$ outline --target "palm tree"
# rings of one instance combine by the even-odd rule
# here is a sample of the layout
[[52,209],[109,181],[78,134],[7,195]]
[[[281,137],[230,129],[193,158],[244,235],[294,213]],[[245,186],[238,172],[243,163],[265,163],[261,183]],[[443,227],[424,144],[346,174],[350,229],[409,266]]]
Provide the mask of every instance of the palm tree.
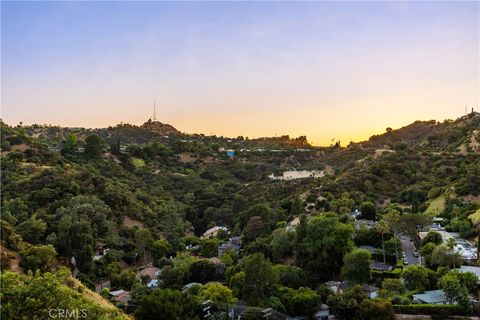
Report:
[[400,212],[397,210],[392,208],[388,208],[388,213],[384,215],[383,220],[387,223],[389,227],[393,229],[395,242],[395,251],[396,259],[398,259],[398,240],[397,242],[398,237],[397,232],[397,227],[400,220]]
[[388,232],[389,230],[389,228],[385,221],[381,220],[377,225],[376,227],[378,232],[381,234],[382,243],[382,247],[383,259],[384,264],[386,264],[386,260],[384,242],[384,234]]

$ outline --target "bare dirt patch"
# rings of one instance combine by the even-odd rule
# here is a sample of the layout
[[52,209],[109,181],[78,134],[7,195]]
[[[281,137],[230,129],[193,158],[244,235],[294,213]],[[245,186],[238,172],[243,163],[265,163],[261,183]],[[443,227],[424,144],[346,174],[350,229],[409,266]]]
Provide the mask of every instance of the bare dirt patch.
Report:
[[190,163],[195,162],[198,158],[191,153],[187,152],[179,154],[180,160],[180,162],[185,163]]
[[131,218],[127,216],[126,215],[123,221],[123,225],[124,225],[129,228],[134,228],[132,227],[136,226],[140,228],[143,228],[144,226],[145,225],[141,222],[137,220]]

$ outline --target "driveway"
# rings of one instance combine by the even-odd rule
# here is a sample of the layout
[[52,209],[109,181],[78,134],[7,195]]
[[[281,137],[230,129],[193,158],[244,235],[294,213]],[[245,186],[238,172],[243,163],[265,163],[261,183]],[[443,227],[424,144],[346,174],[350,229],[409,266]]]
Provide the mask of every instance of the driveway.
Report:
[[401,236],[400,238],[402,245],[403,251],[405,255],[406,261],[407,259],[408,264],[417,265],[421,264],[421,257],[415,257],[413,254],[415,250],[414,242],[410,241],[410,237],[406,236]]

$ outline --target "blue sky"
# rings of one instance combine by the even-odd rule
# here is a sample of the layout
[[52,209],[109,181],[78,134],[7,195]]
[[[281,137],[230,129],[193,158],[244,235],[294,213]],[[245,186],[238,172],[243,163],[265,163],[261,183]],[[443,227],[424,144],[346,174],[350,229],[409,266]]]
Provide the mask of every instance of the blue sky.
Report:
[[316,143],[324,144],[334,137],[345,141],[362,139],[389,126],[398,127],[418,119],[444,119],[461,115],[465,106],[479,106],[479,46],[479,2],[2,2],[2,118],[9,123],[48,123],[72,126],[100,127],[125,122],[140,124],[150,116],[153,100],[157,101],[159,119],[184,131],[230,135],[261,136],[279,134],[306,135]]

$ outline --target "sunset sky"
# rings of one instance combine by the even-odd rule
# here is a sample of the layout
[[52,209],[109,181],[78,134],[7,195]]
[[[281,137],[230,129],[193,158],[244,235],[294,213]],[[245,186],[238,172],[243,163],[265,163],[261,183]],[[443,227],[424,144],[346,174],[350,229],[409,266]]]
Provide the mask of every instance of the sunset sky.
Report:
[[184,132],[255,137],[288,134],[292,136],[305,135],[315,144],[329,144],[332,138],[347,142],[361,140],[388,127],[397,128],[418,120],[455,118],[463,114],[466,106],[480,109],[480,2],[83,2],[1,2],[1,87],[2,119],[9,124],[45,123],[66,126],[103,127],[123,122],[141,124],[151,116],[155,98],[158,118]]

